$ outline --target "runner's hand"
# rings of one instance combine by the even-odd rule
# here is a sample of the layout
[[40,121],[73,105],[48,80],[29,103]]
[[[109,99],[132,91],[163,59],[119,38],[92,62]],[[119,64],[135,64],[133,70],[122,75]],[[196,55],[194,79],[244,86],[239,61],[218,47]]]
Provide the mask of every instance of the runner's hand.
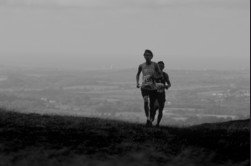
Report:
[[138,85],[135,87],[140,88],[140,84],[136,84]]
[[168,85],[166,85],[165,88],[166,89],[168,90],[170,86]]

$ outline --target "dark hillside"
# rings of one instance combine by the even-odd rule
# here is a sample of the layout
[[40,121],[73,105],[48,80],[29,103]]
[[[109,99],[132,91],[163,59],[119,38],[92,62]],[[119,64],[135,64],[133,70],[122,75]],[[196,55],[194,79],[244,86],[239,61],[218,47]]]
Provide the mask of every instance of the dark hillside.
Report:
[[0,112],[0,166],[16,165],[20,166],[33,165],[31,166],[54,165],[122,165],[185,165],[198,166],[205,165],[209,166],[218,165],[227,165],[231,166],[250,165],[250,154],[249,119],[215,124],[205,124],[184,128],[170,127],[166,126],[161,128],[147,127],[141,124],[136,124],[117,121],[78,117],[61,116],[30,114],[24,114],[7,111],[3,109]]

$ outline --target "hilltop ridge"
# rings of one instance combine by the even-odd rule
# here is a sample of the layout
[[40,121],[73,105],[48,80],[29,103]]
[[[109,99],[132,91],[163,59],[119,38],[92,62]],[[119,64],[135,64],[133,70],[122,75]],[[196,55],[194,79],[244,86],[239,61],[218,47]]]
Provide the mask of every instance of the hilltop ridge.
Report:
[[1,109],[0,114],[0,165],[104,165],[190,165],[244,165],[249,165],[250,161],[249,157],[250,153],[249,130],[250,119],[245,120],[231,121],[222,123],[204,124],[188,127],[163,126],[159,128],[151,127],[146,127],[142,124],[123,122],[121,121],[79,117],[47,115],[17,113]]

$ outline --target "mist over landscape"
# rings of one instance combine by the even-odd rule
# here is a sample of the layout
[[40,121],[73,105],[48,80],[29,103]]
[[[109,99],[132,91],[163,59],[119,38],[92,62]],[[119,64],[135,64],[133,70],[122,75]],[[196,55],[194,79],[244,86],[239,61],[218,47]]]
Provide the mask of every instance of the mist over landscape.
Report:
[[32,1],[26,0],[4,0],[0,2],[0,18],[1,22],[0,31],[0,65],[15,66],[75,69],[86,70],[84,69],[125,68],[136,68],[144,60],[142,56],[145,49],[149,49],[153,51],[154,55],[154,61],[164,60],[168,69],[183,69],[202,70],[206,69],[221,70],[241,70],[250,68],[250,15],[249,0],[164,0],[158,1],[148,0],[144,1],[138,0],[116,0],[93,1],[87,0],[82,1],[76,0],[67,0],[63,1],[57,0],[46,1],[36,0]]
[[[245,0],[0,0],[0,166],[82,166],[105,165],[126,166],[130,165],[185,166],[245,166],[250,165],[250,0]],[[145,115],[143,97],[135,78],[140,64],[146,62],[143,55],[146,49],[148,53],[153,52],[153,62],[163,61],[166,65],[164,70],[169,76],[171,86],[166,92],[166,100],[160,125],[156,124],[157,114],[154,121]]]
[[167,101],[164,113],[164,124],[178,124],[182,125],[247,118],[249,114],[250,84],[249,78],[250,60],[250,20],[248,0],[225,0],[213,1],[209,0],[167,1],[119,1],[107,0],[103,2],[93,1],[46,1],[6,0],[0,2],[0,17],[1,21],[0,32],[0,86],[1,106],[25,112],[50,113],[100,117],[142,122],[144,118],[143,101],[139,89],[135,88],[136,84],[135,77],[138,65],[144,62],[143,53],[145,49],[152,49],[154,56],[153,61],[164,60],[172,85],[171,89],[167,91]]
[[[136,69],[124,69],[90,70],[86,71],[76,70],[55,70],[43,68],[13,68],[1,67],[0,78],[0,106],[12,110],[16,110],[20,112],[34,112],[44,114],[72,115],[77,116],[98,117],[107,119],[115,119],[142,123],[146,122],[143,107],[143,101],[140,90],[136,88],[135,77],[136,73]],[[166,70],[169,75],[173,86],[166,92],[167,100],[162,122],[163,126],[169,124],[174,125],[190,125],[208,122],[215,122],[242,119],[248,118],[250,114],[250,75],[248,70],[231,70],[227,71],[213,70]]]

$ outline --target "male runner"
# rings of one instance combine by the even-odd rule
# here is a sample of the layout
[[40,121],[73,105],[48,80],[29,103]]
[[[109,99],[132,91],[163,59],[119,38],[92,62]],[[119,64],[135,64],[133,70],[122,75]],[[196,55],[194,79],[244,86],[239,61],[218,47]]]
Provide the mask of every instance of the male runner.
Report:
[[155,79],[156,83],[157,91],[157,99],[155,105],[157,105],[154,110],[153,114],[151,115],[151,119],[153,119],[153,121],[157,110],[159,110],[159,114],[158,115],[156,127],[159,127],[159,125],[163,115],[163,111],[165,104],[166,99],[165,94],[165,89],[169,89],[171,86],[171,85],[168,74],[162,70],[166,67],[165,66],[163,61],[159,61],[158,64],[161,71],[161,75],[160,77]]
[[[152,54],[151,50],[145,50],[144,55],[145,61],[146,62],[139,65],[138,70],[136,77],[137,88],[140,88],[139,79],[141,73],[142,71],[142,78],[141,93],[143,97],[144,101],[144,106],[145,114],[147,118],[147,122],[146,125],[151,127],[153,119],[150,118],[150,114],[152,114],[154,111],[154,105],[156,98],[157,91],[156,88],[154,80],[155,78],[156,77],[161,74],[158,64],[152,61],[151,61],[153,57],[153,52]],[[149,108],[149,101],[150,103],[150,110]]]

